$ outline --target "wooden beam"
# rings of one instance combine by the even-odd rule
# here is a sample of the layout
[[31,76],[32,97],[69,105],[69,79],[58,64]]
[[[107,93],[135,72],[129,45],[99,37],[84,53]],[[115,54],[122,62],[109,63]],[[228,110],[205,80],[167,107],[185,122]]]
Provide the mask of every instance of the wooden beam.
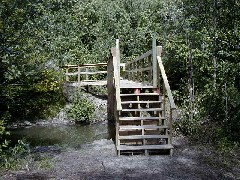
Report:
[[119,39],[117,39],[116,42],[116,49],[114,50],[116,50],[115,54],[116,52],[116,57],[113,57],[114,73],[114,77],[115,79],[114,78],[116,93],[115,97],[116,96],[117,109],[118,111],[122,110],[121,100],[120,95],[120,54],[119,43]]
[[153,75],[153,87],[156,88],[157,88],[157,75],[158,77],[157,70],[157,52],[156,43],[156,39],[154,36],[152,43],[152,59]]
[[167,144],[162,144],[164,145],[145,145],[135,146],[125,145],[121,145],[117,146],[117,150],[146,150],[144,149],[151,150],[163,150],[161,149],[165,150],[165,149],[167,150],[175,148],[171,145]]
[[152,54],[152,50],[150,50],[148,51],[135,59],[131,61],[126,63],[126,66],[129,66],[131,64],[143,59],[151,55]]
[[95,64],[87,64],[73,65],[69,65],[61,66],[61,68],[76,68],[77,69],[79,67],[96,67],[103,66],[107,66],[107,63],[97,63]]
[[143,68],[129,70],[125,70],[125,72],[129,73],[138,72],[148,71],[152,70],[152,66],[147,67]]
[[164,83],[168,96],[170,103],[171,110],[172,109],[176,109],[176,106],[173,99],[172,93],[170,87],[165,71],[162,61],[160,56],[157,56],[157,58],[159,66],[161,73]]
[[107,71],[96,71],[94,72],[80,72],[81,75],[89,75],[102,74],[107,74]]

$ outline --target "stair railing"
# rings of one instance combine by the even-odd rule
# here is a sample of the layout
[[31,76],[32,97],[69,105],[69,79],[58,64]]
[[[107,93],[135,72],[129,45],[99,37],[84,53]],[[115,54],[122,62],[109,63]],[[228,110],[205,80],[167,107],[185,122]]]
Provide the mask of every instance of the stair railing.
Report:
[[152,50],[150,50],[133,60],[125,63],[125,65],[124,78],[132,81],[144,83],[143,84],[151,85],[152,83],[152,72],[153,70],[151,57],[152,55]]
[[163,80],[163,88],[164,104],[164,108],[166,111],[166,105],[165,92],[166,90],[167,96],[167,97],[169,100],[170,110],[169,119],[169,123],[170,139],[170,144],[172,144],[172,113],[176,108],[170,87],[166,74],[163,64],[161,56],[162,52],[162,46],[157,46],[157,61],[161,75],[161,76]]
[[158,84],[157,64],[156,53],[156,40],[154,37],[152,44],[152,49],[144,53],[140,56],[133,60],[126,63],[125,64],[125,74],[124,78],[130,80],[137,82],[143,83],[145,85],[151,85],[155,88],[157,88]]

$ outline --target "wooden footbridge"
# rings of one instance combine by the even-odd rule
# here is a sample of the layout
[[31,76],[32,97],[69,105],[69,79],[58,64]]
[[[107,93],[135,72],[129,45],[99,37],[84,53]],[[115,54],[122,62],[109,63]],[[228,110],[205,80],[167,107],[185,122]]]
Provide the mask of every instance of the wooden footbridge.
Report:
[[[66,79],[67,83],[77,86],[102,85],[107,85],[108,91],[108,118],[109,122],[114,122],[116,151],[118,155],[125,153],[144,153],[145,155],[163,152],[168,152],[171,156],[173,151],[172,140],[172,112],[176,108],[161,58],[162,48],[161,46],[156,46],[156,40],[153,40],[153,45],[152,49],[133,60],[125,63],[120,63],[120,55],[119,42],[117,39],[116,43],[116,47],[111,48],[111,56],[108,63],[94,64],[87,64],[75,66],[71,65],[65,66],[66,70]],[[76,82],[70,82],[69,76],[74,76]],[[88,77],[95,75],[95,79]]]

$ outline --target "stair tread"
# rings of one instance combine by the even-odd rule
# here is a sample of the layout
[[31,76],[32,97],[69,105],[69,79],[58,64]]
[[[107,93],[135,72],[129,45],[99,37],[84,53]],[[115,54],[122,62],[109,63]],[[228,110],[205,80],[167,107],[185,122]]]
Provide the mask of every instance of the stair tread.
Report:
[[160,108],[144,108],[142,109],[122,109],[123,112],[130,111],[161,111],[164,109]]
[[149,125],[145,125],[143,126],[119,126],[119,131],[122,131],[127,130],[125,131],[129,130],[142,129],[162,129],[167,128],[169,127],[165,125],[163,126],[155,126]]
[[153,120],[166,119],[165,117],[119,117],[119,120],[124,121],[141,120]]
[[127,136],[119,136],[119,140],[125,140],[130,139],[128,140],[141,139],[156,139],[165,138],[169,138],[169,136],[167,135],[131,135]]
[[125,145],[121,145],[117,146],[117,150],[142,150],[149,149],[147,150],[158,149],[172,149],[174,148],[173,145],[169,144],[163,144],[161,145],[143,145],[135,146]]
[[159,95],[159,93],[133,93],[131,94],[120,94],[120,96],[148,96],[155,95]]
[[162,101],[122,101],[121,104],[125,104],[136,103],[162,103]]

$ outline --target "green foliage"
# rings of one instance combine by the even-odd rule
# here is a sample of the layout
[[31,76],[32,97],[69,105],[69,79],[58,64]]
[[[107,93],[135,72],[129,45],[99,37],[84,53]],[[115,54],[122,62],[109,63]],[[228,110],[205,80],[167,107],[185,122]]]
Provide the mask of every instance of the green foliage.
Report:
[[27,144],[22,140],[18,140],[18,144],[17,144],[13,147],[11,147],[7,150],[3,150],[0,154],[1,159],[0,164],[1,169],[3,166],[6,169],[19,169],[20,163],[23,157],[29,152],[29,148],[28,144]]
[[[183,120],[179,125],[184,133],[196,138],[195,139],[207,141],[211,141],[217,144],[217,140],[234,144],[239,142],[239,134],[237,129],[240,129],[239,123],[239,114],[240,110],[239,105],[240,87],[239,75],[240,69],[239,58],[240,58],[238,41],[240,36],[239,31],[239,10],[239,4],[235,1],[228,1],[224,0],[218,1],[208,1],[210,0],[201,1],[183,0],[181,5],[178,8],[181,16],[174,22],[178,30],[173,33],[167,33],[167,37],[165,43],[165,62],[171,85],[174,89],[178,90],[179,94],[178,102],[181,106],[183,110]],[[171,30],[174,26],[166,26]]]
[[70,106],[70,107],[66,109],[66,111],[68,118],[72,119],[77,123],[91,123],[92,121],[93,116],[95,111],[95,105],[85,97],[83,95],[80,91],[78,92],[77,92],[74,98],[73,102]]

